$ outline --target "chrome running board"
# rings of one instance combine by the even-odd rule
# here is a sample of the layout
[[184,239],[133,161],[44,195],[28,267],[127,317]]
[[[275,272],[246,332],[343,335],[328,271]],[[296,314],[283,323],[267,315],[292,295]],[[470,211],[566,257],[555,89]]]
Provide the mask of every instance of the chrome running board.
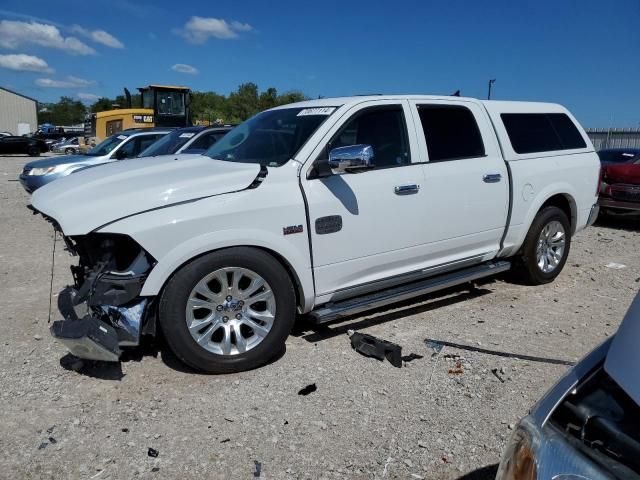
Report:
[[402,301],[493,275],[509,270],[512,262],[506,261],[495,261],[440,275],[374,293],[337,302],[328,303],[309,313],[309,320],[315,324],[325,323],[373,309]]

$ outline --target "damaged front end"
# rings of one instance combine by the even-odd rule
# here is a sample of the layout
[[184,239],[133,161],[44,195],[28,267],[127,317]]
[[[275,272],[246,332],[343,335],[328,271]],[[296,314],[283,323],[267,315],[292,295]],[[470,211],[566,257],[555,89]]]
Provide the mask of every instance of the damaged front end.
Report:
[[155,321],[153,313],[153,299],[138,297],[147,277],[156,262],[150,255],[127,235],[92,233],[84,236],[64,237],[68,250],[79,257],[78,265],[71,268],[75,286],[63,290],[59,295],[58,306],[65,320],[53,322],[50,330],[53,336],[64,344],[75,356],[86,359],[108,361],[118,361],[122,351],[120,347],[137,346],[143,333],[155,334]]

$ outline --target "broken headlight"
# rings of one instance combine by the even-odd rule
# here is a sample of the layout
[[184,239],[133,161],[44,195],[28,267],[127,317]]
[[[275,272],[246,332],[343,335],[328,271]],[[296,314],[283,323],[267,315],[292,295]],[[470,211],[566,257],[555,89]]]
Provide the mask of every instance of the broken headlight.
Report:
[[532,444],[532,435],[521,425],[513,434],[506,449],[496,477],[497,480],[536,480],[537,476],[537,471],[536,456]]

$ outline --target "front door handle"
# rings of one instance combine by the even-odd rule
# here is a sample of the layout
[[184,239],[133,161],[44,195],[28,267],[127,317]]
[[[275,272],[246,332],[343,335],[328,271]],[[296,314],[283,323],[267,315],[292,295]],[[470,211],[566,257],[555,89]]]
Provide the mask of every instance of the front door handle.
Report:
[[405,195],[418,193],[420,186],[417,184],[407,184],[403,185],[395,186],[394,191],[396,195]]
[[500,182],[502,177],[500,173],[491,173],[489,174],[485,174],[483,177],[483,181],[486,183],[495,183]]

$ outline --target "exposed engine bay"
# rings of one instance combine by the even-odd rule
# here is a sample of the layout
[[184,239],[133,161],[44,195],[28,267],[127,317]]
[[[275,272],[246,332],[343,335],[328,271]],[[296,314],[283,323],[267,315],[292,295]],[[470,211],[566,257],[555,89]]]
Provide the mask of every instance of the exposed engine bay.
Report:
[[[603,369],[599,369],[583,384],[563,401],[551,417],[552,425],[564,432],[566,436],[577,449],[617,478],[634,479],[640,478],[640,408],[610,376]],[[635,368],[631,364],[628,368]]]
[[156,261],[134,241],[126,235],[92,233],[84,236],[63,237],[68,250],[79,257],[78,265],[70,267],[75,284],[59,294],[58,306],[65,319],[52,323],[51,334],[67,346],[72,353],[81,358],[108,361],[118,361],[123,346],[135,346],[139,344],[141,333],[155,334],[152,299],[139,297],[143,284]]

